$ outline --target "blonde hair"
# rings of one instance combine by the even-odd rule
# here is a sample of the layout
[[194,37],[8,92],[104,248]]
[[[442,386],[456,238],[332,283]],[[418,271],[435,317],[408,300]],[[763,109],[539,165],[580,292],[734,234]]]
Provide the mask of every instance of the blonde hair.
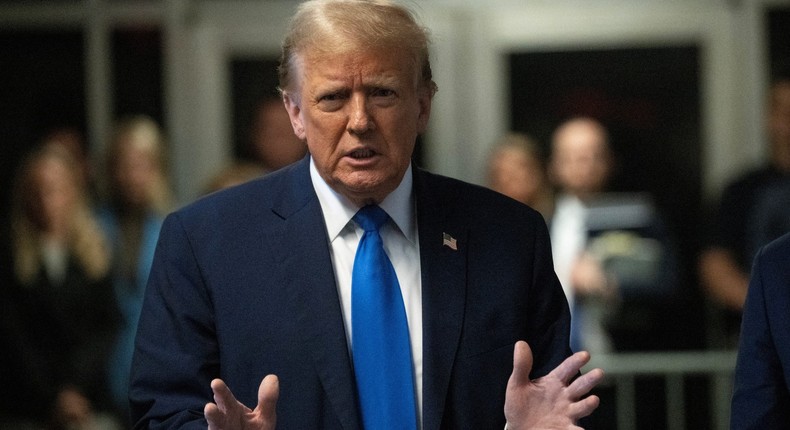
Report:
[[68,221],[67,246],[69,252],[91,280],[97,280],[107,275],[110,265],[110,252],[105,238],[89,207],[83,177],[77,162],[67,150],[58,144],[46,142],[40,148],[29,155],[22,164],[16,178],[13,191],[11,214],[11,237],[14,256],[14,272],[20,283],[28,285],[34,282],[42,266],[41,242],[42,234],[40,223],[36,218],[36,203],[34,199],[38,197],[35,170],[39,162],[46,160],[53,160],[65,167],[76,191],[74,204]]
[[420,71],[419,84],[426,86],[433,94],[438,89],[433,81],[429,57],[429,48],[430,40],[428,30],[417,23],[414,14],[406,7],[387,1],[365,0],[312,0],[300,4],[290,23],[289,29],[284,40],[278,69],[280,91],[291,90],[294,83],[293,74],[297,60],[307,54],[322,56],[336,55],[356,49],[385,48],[409,51],[413,56],[415,69]]
[[492,151],[492,156],[500,150],[504,148],[514,148],[519,150],[526,155],[537,161],[542,168],[545,168],[545,156],[543,151],[538,142],[532,137],[526,133],[510,132],[504,135],[496,142]]
[[115,126],[106,154],[105,165],[105,194],[111,202],[120,198],[115,194],[119,188],[116,186],[114,173],[117,168],[117,164],[126,145],[131,145],[136,148],[145,151],[154,163],[156,177],[148,191],[149,204],[151,209],[160,214],[165,214],[171,209],[172,199],[169,182],[167,178],[167,157],[164,138],[158,124],[151,118],[145,115],[136,115],[121,119]]

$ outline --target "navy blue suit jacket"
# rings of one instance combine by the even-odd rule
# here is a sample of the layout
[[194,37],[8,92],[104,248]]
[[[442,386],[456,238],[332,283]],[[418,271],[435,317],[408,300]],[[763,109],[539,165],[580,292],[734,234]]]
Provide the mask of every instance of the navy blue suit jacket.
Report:
[[790,428],[790,234],[786,234],[761,249],[756,256],[753,264],[749,289],[743,314],[739,349],[736,367],[731,414],[731,429],[758,429],[765,430]]
[[[168,216],[162,228],[139,325],[130,392],[134,420],[138,428],[206,428],[202,412],[205,403],[211,401],[210,379],[222,377],[240,401],[254,408],[259,383],[266,374],[279,375],[280,395],[277,407],[278,429],[361,429],[358,402],[323,215],[309,177],[309,157],[291,166],[243,185],[211,195]],[[547,228],[540,215],[527,207],[484,188],[414,169],[423,297],[423,420],[425,429],[502,428],[505,388],[512,369],[513,345],[518,340],[527,340],[534,353],[533,377],[546,374],[568,356],[569,313],[567,303],[553,269]],[[457,238],[457,251],[443,244],[443,232]]]

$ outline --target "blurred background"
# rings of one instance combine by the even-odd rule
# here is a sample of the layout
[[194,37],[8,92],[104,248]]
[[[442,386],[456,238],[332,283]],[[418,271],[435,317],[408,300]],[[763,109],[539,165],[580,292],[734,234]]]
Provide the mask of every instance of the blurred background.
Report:
[[[552,131],[564,117],[587,114],[605,122],[618,163],[612,186],[613,190],[649,192],[677,237],[682,296],[676,301],[679,311],[666,321],[667,339],[660,339],[661,350],[715,350],[716,314],[699,289],[695,267],[710,209],[728,182],[750,168],[763,164],[768,156],[764,124],[766,92],[772,72],[790,61],[790,0],[433,0],[408,2],[433,34],[433,71],[439,90],[434,100],[430,129],[418,144],[417,163],[436,172],[480,184],[485,182],[486,160],[496,140],[510,130],[530,134],[547,153]],[[199,197],[214,176],[233,161],[248,159],[257,110],[263,101],[276,95],[276,69],[281,35],[298,1],[190,0],[0,0],[0,200],[6,216],[14,173],[24,153],[53,130],[68,128],[80,136],[97,173],[116,119],[130,115],[147,114],[163,128],[174,198],[179,206]],[[716,401],[717,393],[711,402],[690,403],[703,417],[660,422],[668,428],[717,428],[723,422]],[[689,404],[689,393],[684,401],[660,400],[669,409]],[[629,418],[617,418],[624,429]]]

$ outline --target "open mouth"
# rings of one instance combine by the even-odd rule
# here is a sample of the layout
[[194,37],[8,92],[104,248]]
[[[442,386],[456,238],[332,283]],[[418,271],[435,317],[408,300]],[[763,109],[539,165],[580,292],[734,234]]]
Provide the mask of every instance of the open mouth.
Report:
[[349,156],[355,159],[364,159],[372,157],[377,154],[375,152],[369,149],[360,149],[354,151],[349,154]]

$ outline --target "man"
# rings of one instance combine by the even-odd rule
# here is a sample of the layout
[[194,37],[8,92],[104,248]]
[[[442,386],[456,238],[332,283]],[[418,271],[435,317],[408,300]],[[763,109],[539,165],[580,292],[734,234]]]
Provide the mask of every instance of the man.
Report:
[[558,189],[555,212],[551,224],[551,235],[555,268],[574,314],[574,324],[571,331],[571,344],[574,350],[589,349],[595,352],[612,352],[611,341],[602,324],[601,319],[583,314],[583,307],[577,304],[586,298],[590,304],[597,302],[605,303],[605,308],[611,308],[617,297],[616,287],[600,265],[586,251],[588,236],[587,217],[588,205],[605,191],[613,168],[613,159],[608,142],[608,134],[601,123],[590,117],[578,117],[563,121],[552,134],[552,147],[550,163],[550,174]]
[[676,284],[676,266],[673,248],[663,221],[654,210],[651,198],[643,193],[613,193],[608,190],[615,163],[606,128],[598,120],[588,117],[575,117],[562,122],[553,133],[550,174],[558,188],[556,208],[551,223],[551,235],[556,271],[571,305],[572,312],[571,345],[574,351],[587,350],[594,353],[655,348],[666,327],[662,307]]
[[[768,97],[765,125],[770,146],[769,163],[746,173],[727,186],[721,196],[708,246],[702,253],[699,262],[700,280],[707,294],[727,311],[729,327],[725,327],[728,345],[737,343],[738,323],[746,296],[749,279],[749,270],[755,249],[767,242],[755,244],[751,241],[762,229],[758,208],[765,193],[790,180],[790,71],[781,71],[773,78]],[[769,197],[765,201],[776,201]]]
[[[163,227],[138,333],[130,395],[136,428],[208,427],[212,429],[258,428],[336,429],[385,428],[503,428],[507,419],[509,428],[571,428],[574,421],[591,413],[599,403],[596,396],[583,397],[604,377],[597,369],[573,379],[590,357],[586,352],[568,357],[568,308],[553,271],[546,228],[537,212],[490,191],[431,174],[410,165],[416,137],[426,129],[435,88],[430,71],[427,35],[405,8],[387,3],[340,0],[301,3],[283,45],[279,83],[295,134],[308,143],[308,158],[253,182],[215,194],[169,216]],[[363,378],[358,335],[368,327],[358,324],[358,314],[370,316],[365,305],[358,307],[356,254],[371,233],[358,216],[371,210],[387,212],[380,233],[397,280],[408,324],[406,365],[410,374],[390,387],[406,394],[376,409],[367,407],[375,399],[359,393],[378,381]],[[398,403],[411,410],[410,418],[384,425],[372,424]],[[375,334],[384,346],[397,338],[392,331]],[[392,381],[383,365],[380,379]]]
[[787,312],[790,303],[790,234],[786,234],[760,249],[755,258],[743,314],[740,342],[734,380],[734,391],[731,410],[731,429],[785,429],[790,419],[790,338],[790,319]]
[[306,152],[305,143],[294,135],[290,125],[288,114],[283,108],[282,101],[274,95],[262,98],[254,108],[248,146],[248,155],[252,161],[261,165],[267,172],[277,170],[302,158]]

